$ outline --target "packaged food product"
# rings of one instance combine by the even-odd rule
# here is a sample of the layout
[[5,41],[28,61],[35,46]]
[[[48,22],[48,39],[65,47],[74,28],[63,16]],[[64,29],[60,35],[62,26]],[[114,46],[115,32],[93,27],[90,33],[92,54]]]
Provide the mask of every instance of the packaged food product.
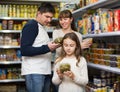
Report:
[[120,68],[120,62],[115,62],[117,63],[117,67]]
[[98,12],[100,16],[100,24],[101,32],[107,32],[108,30],[108,18],[107,20],[108,9],[103,8],[100,8],[99,10],[98,8]]
[[7,22],[7,20],[3,20],[2,23],[2,28],[3,30],[7,30],[7,25],[8,27]]
[[117,62],[115,61],[110,61],[110,66],[113,67],[117,67]]
[[61,44],[62,40],[62,37],[59,37],[55,39],[54,42],[57,43]]
[[98,46],[98,44],[97,43],[93,43],[91,46],[91,48],[97,48]]
[[110,61],[108,60],[104,60],[106,66],[110,66]]
[[113,32],[114,30],[113,23],[114,25],[113,20],[113,11],[112,10],[108,10],[108,32]]
[[105,61],[106,60],[110,60],[110,56],[109,55],[105,55],[105,53],[103,57]]
[[65,72],[66,71],[70,71],[70,64],[66,63],[64,63],[60,65],[60,69],[61,73]]
[[114,53],[114,49],[104,49],[104,54],[113,54]]
[[9,20],[8,23],[8,30],[13,30],[13,20]]
[[115,11],[114,9],[114,31],[120,31],[120,9],[116,9]]

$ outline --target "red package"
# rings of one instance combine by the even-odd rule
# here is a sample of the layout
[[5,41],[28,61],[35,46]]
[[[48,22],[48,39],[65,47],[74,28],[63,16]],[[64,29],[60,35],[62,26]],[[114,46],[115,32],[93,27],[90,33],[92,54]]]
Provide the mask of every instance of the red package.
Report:
[[114,31],[120,31],[120,9],[116,9],[115,11],[114,9]]

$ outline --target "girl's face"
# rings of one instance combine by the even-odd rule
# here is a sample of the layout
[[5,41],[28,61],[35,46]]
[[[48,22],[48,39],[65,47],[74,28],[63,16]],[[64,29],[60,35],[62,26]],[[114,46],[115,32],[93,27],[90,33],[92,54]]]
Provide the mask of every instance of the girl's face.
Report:
[[60,24],[63,29],[67,29],[71,27],[72,18],[60,18],[59,21]]
[[66,53],[67,56],[70,56],[74,55],[76,47],[76,42],[70,39],[71,38],[66,38],[65,40],[64,38],[63,44],[63,48]]

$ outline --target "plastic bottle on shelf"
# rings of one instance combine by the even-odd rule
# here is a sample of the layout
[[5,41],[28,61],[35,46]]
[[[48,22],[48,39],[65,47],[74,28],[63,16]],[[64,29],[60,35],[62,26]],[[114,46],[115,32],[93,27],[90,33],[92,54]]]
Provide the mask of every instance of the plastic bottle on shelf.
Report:
[[30,18],[31,12],[31,8],[29,4],[27,7],[27,17]]
[[13,5],[12,9],[13,7],[13,17],[16,17],[16,5]]
[[25,5],[23,6],[24,10],[24,18],[27,18],[27,5]]
[[18,4],[16,7],[16,17],[18,17],[19,19],[20,15],[20,6]]
[[31,5],[31,18],[34,18],[34,5]]
[[35,5],[34,12],[34,16],[35,18],[36,14],[38,7],[39,6]]
[[55,6],[55,12],[56,12],[54,17],[57,18],[58,18],[59,12],[59,10],[58,6]]
[[8,5],[4,5],[3,13],[3,17],[8,17]]
[[5,9],[3,4],[2,6],[1,4],[1,17],[5,16],[4,15],[4,9]]
[[9,5],[9,9],[8,7],[9,11],[8,9],[8,15],[9,17],[13,17],[12,5]]
[[24,17],[24,12],[23,5],[20,5],[20,17],[24,18],[22,17]]

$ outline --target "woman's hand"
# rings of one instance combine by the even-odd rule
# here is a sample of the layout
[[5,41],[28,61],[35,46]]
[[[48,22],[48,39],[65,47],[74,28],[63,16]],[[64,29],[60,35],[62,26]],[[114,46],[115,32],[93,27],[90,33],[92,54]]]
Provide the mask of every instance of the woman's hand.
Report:
[[73,80],[74,78],[74,73],[71,71],[65,71],[67,72],[63,72],[65,73],[63,74],[67,76]]
[[81,48],[84,49],[89,48],[92,44],[92,42],[86,40],[83,40],[82,44],[81,42]]

